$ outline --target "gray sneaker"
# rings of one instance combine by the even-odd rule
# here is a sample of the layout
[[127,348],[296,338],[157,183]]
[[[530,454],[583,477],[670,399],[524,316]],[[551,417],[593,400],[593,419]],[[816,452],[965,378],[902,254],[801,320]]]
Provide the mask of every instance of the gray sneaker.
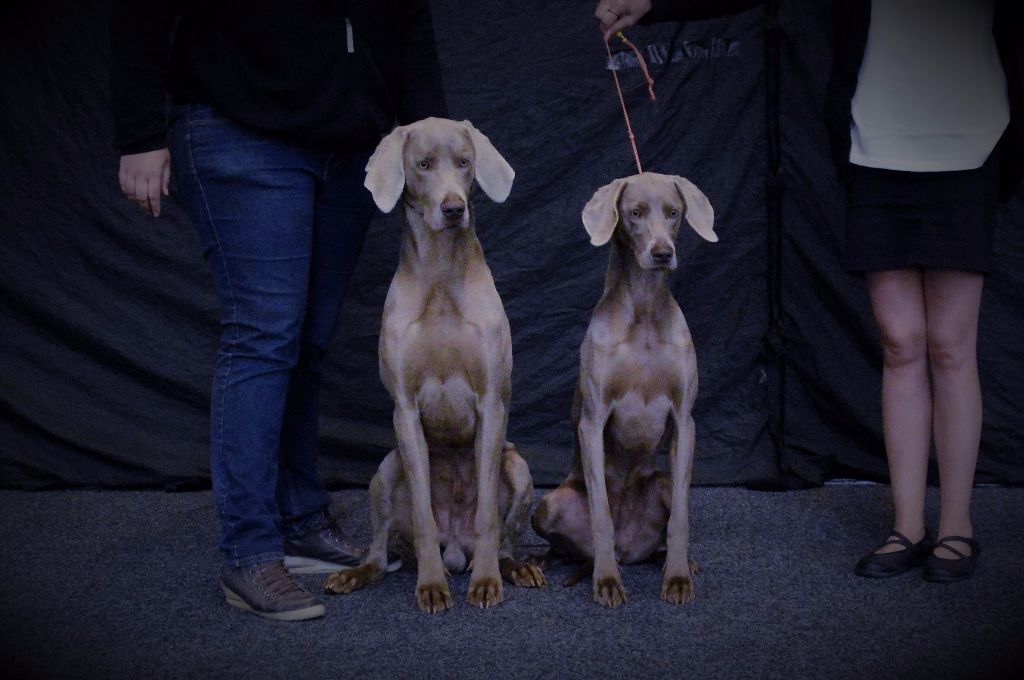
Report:
[[323,522],[315,526],[299,537],[284,539],[284,565],[292,573],[333,573],[345,568],[358,565],[365,551],[351,543],[333,520],[325,518]]
[[273,620],[290,621],[304,620],[324,616],[325,606],[298,584],[285,568],[281,559],[235,568],[224,566],[221,577],[223,590],[228,604]]

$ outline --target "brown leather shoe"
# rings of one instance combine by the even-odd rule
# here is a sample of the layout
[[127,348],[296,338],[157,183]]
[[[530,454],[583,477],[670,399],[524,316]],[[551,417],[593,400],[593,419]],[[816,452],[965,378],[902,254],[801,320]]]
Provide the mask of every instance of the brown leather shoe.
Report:
[[323,522],[314,526],[298,537],[286,538],[284,542],[284,565],[292,573],[334,573],[346,567],[358,565],[365,551],[351,542],[333,519],[325,518]]
[[282,560],[274,560],[241,567],[224,567],[221,576],[223,590],[228,604],[232,606],[273,620],[292,621],[304,620],[324,616],[325,606],[298,584],[285,568]]

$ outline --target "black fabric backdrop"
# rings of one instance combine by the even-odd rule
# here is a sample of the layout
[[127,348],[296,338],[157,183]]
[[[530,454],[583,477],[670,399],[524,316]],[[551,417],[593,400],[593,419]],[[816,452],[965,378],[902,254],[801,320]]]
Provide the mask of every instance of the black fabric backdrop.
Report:
[[[688,231],[680,236],[680,265],[672,286],[690,324],[698,354],[701,386],[697,405],[696,483],[733,485],[785,472],[816,484],[832,475],[885,476],[880,430],[880,354],[863,283],[839,268],[840,196],[828,155],[821,106],[829,64],[827,4],[784,0],[775,8],[708,21],[631,29],[630,34],[647,55],[659,100],[649,103],[633,56],[616,54],[646,170],[686,175],[705,191],[716,210],[719,243],[710,244]],[[0,187],[0,486],[18,488],[70,486],[191,488],[208,484],[207,405],[215,352],[216,302],[194,229],[174,202],[159,220],[148,219],[119,193],[108,111],[107,4],[43,2],[1,10]],[[557,483],[566,472],[573,442],[569,414],[582,336],[601,291],[607,252],[590,246],[578,215],[595,188],[635,170],[589,0],[554,4],[533,0],[511,3],[435,1],[436,30],[452,116],[471,119],[518,171],[510,200],[498,206],[477,194],[478,232],[511,321],[515,362],[509,435],[527,458],[538,484]],[[332,482],[365,483],[392,442],[391,405],[377,374],[376,348],[381,308],[398,253],[401,219],[394,215],[375,218],[349,294],[325,375],[321,468]],[[979,350],[986,413],[978,480],[1024,483],[1024,209],[1019,195],[1001,215],[995,271],[986,283]]]

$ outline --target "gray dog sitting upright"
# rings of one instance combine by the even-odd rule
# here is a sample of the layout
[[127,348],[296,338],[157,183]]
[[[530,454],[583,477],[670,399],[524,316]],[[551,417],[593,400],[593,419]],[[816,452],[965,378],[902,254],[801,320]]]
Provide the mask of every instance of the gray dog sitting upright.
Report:
[[394,426],[398,447],[385,457],[370,485],[373,540],[361,566],[329,576],[324,584],[327,592],[348,593],[385,576],[390,537],[399,552],[414,552],[418,567],[416,601],[420,609],[435,613],[453,605],[444,572],[460,572],[472,565],[468,601],[484,608],[502,601],[502,576],[521,587],[545,584],[540,568],[513,560],[512,548],[525,526],[534,494],[528,465],[505,439],[511,386],[512,355],[509,323],[476,234],[469,196],[474,177],[488,197],[502,203],[510,192],[515,173],[486,137],[469,123],[432,118],[398,128],[382,140],[367,166],[366,184],[379,208],[388,213],[401,199],[406,220],[399,263],[385,302],[379,346],[380,375],[395,403]]
[[[580,377],[572,412],[577,431],[577,448],[569,478],[542,499],[533,518],[534,529],[551,543],[553,554],[593,562],[594,600],[605,606],[617,607],[627,601],[617,562],[630,563],[645,561],[668,544],[660,596],[670,604],[692,601],[694,564],[688,558],[688,496],[696,432],[690,412],[697,394],[697,361],[688,326],[668,286],[668,273],[676,268],[675,240],[682,217],[706,240],[715,241],[713,208],[699,189],[683,177],[644,173],[614,181],[598,190],[583,210],[582,219],[594,246],[612,242],[604,292],[593,313],[581,350]],[[671,475],[658,469],[655,455],[666,439],[670,449]]]

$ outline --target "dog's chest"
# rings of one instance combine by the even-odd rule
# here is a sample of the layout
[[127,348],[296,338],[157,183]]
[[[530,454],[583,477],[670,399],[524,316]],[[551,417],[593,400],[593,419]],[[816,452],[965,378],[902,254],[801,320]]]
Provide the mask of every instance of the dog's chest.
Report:
[[458,296],[438,286],[421,297],[414,297],[400,304],[384,324],[390,336],[386,359],[408,388],[415,393],[429,380],[443,383],[458,379],[475,392],[482,393],[486,387],[488,372],[502,369],[504,354],[510,355],[510,339],[507,322],[502,314],[491,313],[488,307],[464,292]]
[[610,412],[607,424],[607,430],[619,450],[629,452],[649,452],[656,448],[663,437],[669,417],[672,412],[672,404],[667,395],[660,395],[647,399],[638,391],[631,391],[622,395],[610,404]]
[[428,445],[459,448],[472,446],[477,426],[477,401],[492,385],[497,372],[510,373],[511,360],[507,321],[501,323],[503,317],[492,314],[464,293],[458,296],[439,288],[424,296],[415,306],[408,306],[401,312],[407,322],[396,335],[387,359],[398,378],[401,389],[415,401]]
[[679,402],[690,387],[689,375],[695,376],[695,362],[692,347],[663,342],[655,342],[648,339],[640,339],[619,343],[606,356],[605,376],[606,394],[609,401],[648,404],[665,398],[670,405]]
[[633,343],[623,343],[608,356],[606,391],[609,406],[608,433],[619,449],[626,451],[650,451],[657,447],[665,431],[666,424],[675,407],[684,401],[684,397],[693,386],[688,378],[692,354],[683,347],[664,343],[646,343],[640,347]]
[[424,318],[411,325],[404,339],[402,353],[403,372],[409,386],[419,391],[426,382],[446,383],[456,381],[463,383],[473,392],[482,393],[486,388],[488,371],[494,362],[488,360],[486,345],[494,342],[495,333],[474,325],[457,315],[440,317],[434,316]]

